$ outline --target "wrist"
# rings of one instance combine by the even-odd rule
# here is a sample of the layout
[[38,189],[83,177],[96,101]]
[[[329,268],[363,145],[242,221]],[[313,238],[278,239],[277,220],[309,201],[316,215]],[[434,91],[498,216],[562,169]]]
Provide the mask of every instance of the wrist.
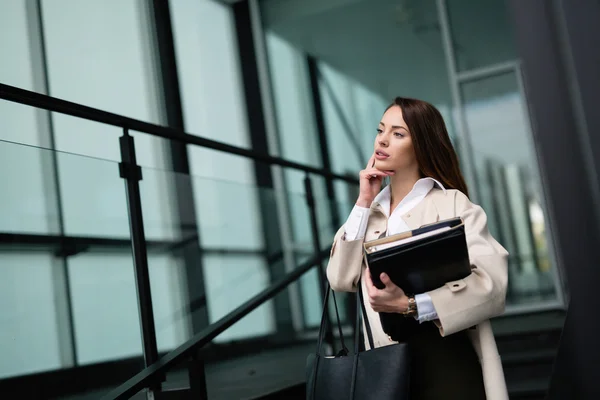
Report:
[[366,208],[370,208],[370,207],[372,203],[372,199],[371,201],[360,198],[359,197],[355,204],[360,207]]
[[405,295],[406,296],[402,296],[398,301],[398,311],[396,311],[400,314],[404,314],[407,310],[408,312],[409,304],[409,297]]
[[405,296],[403,299],[401,309],[404,310],[400,313],[407,317],[413,317],[417,315],[418,315],[418,313],[416,301],[414,296],[410,296],[410,297]]

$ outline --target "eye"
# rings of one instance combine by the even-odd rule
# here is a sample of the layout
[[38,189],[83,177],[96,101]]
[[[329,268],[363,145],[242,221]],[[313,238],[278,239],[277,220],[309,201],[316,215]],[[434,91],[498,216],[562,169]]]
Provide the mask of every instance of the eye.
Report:
[[377,134],[379,134],[383,133],[383,130],[378,128],[377,130]]
[[396,137],[404,137],[405,135],[403,133],[399,132],[395,132],[394,135]]

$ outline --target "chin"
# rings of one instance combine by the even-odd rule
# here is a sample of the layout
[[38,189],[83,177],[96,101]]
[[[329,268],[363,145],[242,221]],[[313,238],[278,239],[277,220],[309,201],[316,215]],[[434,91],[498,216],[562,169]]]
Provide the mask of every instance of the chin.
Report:
[[380,170],[394,170],[397,168],[394,168],[393,164],[389,162],[386,160],[375,160],[375,162],[374,167]]

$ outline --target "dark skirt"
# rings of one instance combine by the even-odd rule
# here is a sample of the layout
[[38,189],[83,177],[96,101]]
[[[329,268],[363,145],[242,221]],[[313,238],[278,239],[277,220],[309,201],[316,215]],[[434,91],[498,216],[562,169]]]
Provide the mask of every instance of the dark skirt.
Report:
[[402,325],[402,335],[393,335],[395,340],[409,342],[412,354],[411,373],[411,400],[485,400],[486,398],[481,366],[471,341],[465,330],[445,337],[441,336],[437,327],[431,322],[420,324],[416,321],[396,315],[397,318],[403,318]]

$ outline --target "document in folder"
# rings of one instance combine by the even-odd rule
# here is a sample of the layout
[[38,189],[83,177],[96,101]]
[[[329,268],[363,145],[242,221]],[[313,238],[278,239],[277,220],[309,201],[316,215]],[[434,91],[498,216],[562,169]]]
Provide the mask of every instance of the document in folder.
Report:
[[384,287],[379,278],[380,274],[385,272],[395,284],[411,295],[423,293],[442,286],[446,283],[467,277],[471,272],[463,222],[461,218],[453,218],[424,226],[414,230],[370,241],[364,243],[364,251],[374,285],[380,289]]

